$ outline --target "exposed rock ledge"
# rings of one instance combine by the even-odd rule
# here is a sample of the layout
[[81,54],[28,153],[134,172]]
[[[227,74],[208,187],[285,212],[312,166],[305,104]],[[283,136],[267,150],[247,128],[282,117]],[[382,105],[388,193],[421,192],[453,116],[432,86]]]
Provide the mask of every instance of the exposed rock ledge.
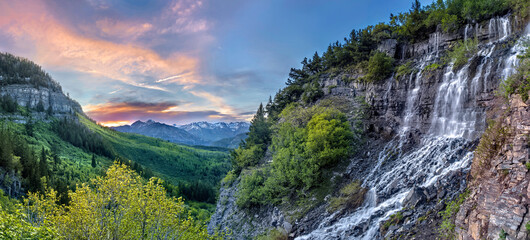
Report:
[[510,129],[506,139],[499,152],[492,159],[474,159],[471,171],[472,180],[468,187],[471,191],[471,195],[462,205],[456,217],[456,230],[460,239],[498,239],[503,230],[506,234],[506,239],[528,239],[529,235],[525,225],[530,221],[529,209],[530,199],[530,177],[529,170],[525,165],[529,160],[528,138],[530,133],[530,107],[520,99],[518,95],[511,99],[509,105],[500,110],[505,113],[501,116],[502,126]]

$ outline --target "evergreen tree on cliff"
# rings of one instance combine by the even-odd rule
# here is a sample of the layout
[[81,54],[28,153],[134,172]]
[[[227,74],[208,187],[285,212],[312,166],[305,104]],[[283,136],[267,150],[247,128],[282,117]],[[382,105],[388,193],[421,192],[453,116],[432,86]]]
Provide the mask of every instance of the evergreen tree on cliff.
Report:
[[265,112],[264,108],[262,104],[260,104],[258,109],[255,115],[251,121],[251,125],[249,129],[248,137],[246,141],[247,146],[259,145],[264,151],[271,141],[269,124],[265,116]]

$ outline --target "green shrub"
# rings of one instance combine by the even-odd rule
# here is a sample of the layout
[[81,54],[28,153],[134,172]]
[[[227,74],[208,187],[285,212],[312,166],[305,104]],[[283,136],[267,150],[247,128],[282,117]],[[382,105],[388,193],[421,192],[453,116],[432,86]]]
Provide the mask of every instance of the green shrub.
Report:
[[240,147],[234,150],[233,155],[235,155],[234,160],[235,158],[235,164],[241,169],[245,167],[252,166],[256,165],[259,161],[263,155],[263,148],[259,145],[252,145],[247,149]]
[[442,67],[440,64],[436,63],[433,63],[429,65],[424,68],[424,71],[432,71],[438,69]]
[[400,77],[409,75],[413,73],[414,72],[414,68],[412,66],[412,61],[409,61],[397,67],[396,74],[396,78],[400,78]]
[[481,137],[480,141],[475,151],[475,155],[481,166],[486,167],[489,162],[488,161],[494,157],[498,153],[500,149],[504,144],[509,134],[510,130],[508,127],[502,125],[501,121],[488,120],[488,126],[485,131]]
[[263,187],[264,186],[265,178],[263,172],[260,170],[253,170],[248,174],[242,174],[241,181],[238,187],[238,192],[237,196],[236,203],[240,208],[246,208],[267,203],[268,198]]
[[374,82],[378,82],[385,79],[385,78],[389,77],[393,70],[393,65],[394,59],[381,52],[377,52],[369,58],[368,64],[366,70],[367,74],[363,78],[364,81],[373,83]]
[[501,229],[500,233],[499,234],[499,239],[504,240],[506,239],[507,235],[507,233],[503,230],[505,229]]
[[[330,109],[322,111],[321,109],[317,108],[311,110],[316,112],[306,126],[297,126],[287,122],[280,124],[276,135],[273,138],[273,160],[272,167],[276,177],[289,188],[303,188],[308,189],[316,185],[320,179],[321,169],[331,166],[339,161],[348,157],[352,150],[351,146],[353,142],[353,135],[345,115],[338,111]],[[306,112],[300,109],[298,111]]]
[[524,0],[508,0],[510,6],[514,11],[515,15],[521,18],[522,19],[526,19],[529,17],[530,11],[530,1]]
[[232,170],[228,172],[221,182],[223,186],[229,186],[237,179],[237,175],[234,170]]
[[285,240],[289,239],[286,231],[282,229],[272,229],[265,235],[260,235],[256,237],[256,240]]
[[316,79],[308,83],[303,86],[304,91],[301,97],[302,101],[305,103],[312,103],[314,102],[324,95],[324,94],[321,87],[319,82],[318,81],[318,76],[316,75],[310,76]]
[[340,191],[340,195],[337,197],[333,197],[330,199],[330,203],[328,211],[333,212],[342,209],[355,209],[361,205],[364,201],[364,197],[367,189],[361,186],[361,181],[355,181],[343,187]]
[[467,190],[461,194],[454,200],[448,203],[444,211],[440,212],[440,214],[442,217],[442,223],[439,228],[439,236],[443,239],[456,239],[455,232],[455,228],[454,219],[459,210],[461,205],[469,195],[469,191]]
[[239,187],[238,206],[247,207],[254,205],[277,203],[281,201],[281,196],[286,196],[296,192],[308,190],[321,184],[323,170],[330,168],[342,160],[348,158],[353,151],[354,136],[346,116],[341,112],[331,108],[316,106],[308,108],[304,108],[292,103],[280,114],[282,121],[273,126],[274,132],[271,146],[273,162],[262,170],[253,170],[248,174],[243,175]]
[[398,224],[403,220],[403,216],[401,212],[394,213],[396,214],[391,215],[389,219],[385,221],[381,227],[381,231],[384,232],[391,226]]
[[447,52],[447,55],[444,59],[446,63],[453,62],[453,68],[454,70],[458,69],[462,67],[467,63],[469,58],[473,56],[478,50],[478,42],[477,38],[472,40],[462,41],[458,41],[455,46],[453,46],[451,50]]

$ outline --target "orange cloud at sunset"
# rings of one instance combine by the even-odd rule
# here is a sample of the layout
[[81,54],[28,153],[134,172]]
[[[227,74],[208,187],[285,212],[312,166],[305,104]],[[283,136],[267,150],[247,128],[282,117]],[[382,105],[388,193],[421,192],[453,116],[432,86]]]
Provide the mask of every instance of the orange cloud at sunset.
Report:
[[84,107],[84,111],[92,118],[97,119],[100,124],[107,126],[116,126],[128,124],[140,119],[147,120],[146,116],[149,118],[153,118],[166,121],[167,122],[189,122],[195,119],[199,119],[226,120],[230,121],[237,120],[244,120],[246,119],[236,115],[228,114],[213,110],[181,111],[178,110],[179,103],[170,102],[159,102],[155,103],[141,102],[111,102],[95,105],[88,105]]
[[[146,76],[159,79],[186,73],[187,78],[174,78],[172,82],[186,86],[200,84],[200,78],[197,73],[198,69],[198,60],[184,54],[173,53],[168,57],[164,58],[150,49],[134,45],[116,43],[82,36],[62,25],[49,13],[43,3],[37,0],[33,0],[30,4],[17,1],[0,1],[0,29],[8,34],[21,44],[26,44],[35,48],[33,59],[38,62],[48,67],[65,68],[118,80],[134,86],[152,89],[165,90],[164,86],[158,86],[145,80]],[[96,23],[104,33],[136,35],[149,30],[153,26],[147,23],[141,24],[137,26],[124,24],[119,22],[104,19]]]

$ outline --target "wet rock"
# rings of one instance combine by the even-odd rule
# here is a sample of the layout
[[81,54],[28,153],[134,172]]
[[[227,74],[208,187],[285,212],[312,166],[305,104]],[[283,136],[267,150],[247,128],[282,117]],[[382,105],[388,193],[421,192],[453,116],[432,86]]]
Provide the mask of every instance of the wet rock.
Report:
[[408,208],[410,208],[414,207],[425,200],[425,195],[423,194],[423,190],[420,188],[414,188],[409,192],[403,201],[403,205]]

